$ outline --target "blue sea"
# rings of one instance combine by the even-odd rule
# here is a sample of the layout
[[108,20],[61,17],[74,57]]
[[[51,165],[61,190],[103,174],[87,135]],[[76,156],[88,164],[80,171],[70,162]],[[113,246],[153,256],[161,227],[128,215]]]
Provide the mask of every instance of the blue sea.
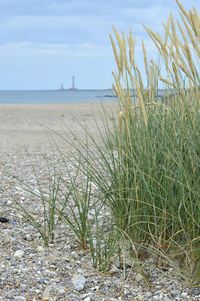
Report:
[[0,91],[0,104],[51,104],[78,103],[100,101],[110,101],[115,99],[114,95],[112,90],[42,90],[38,91]]

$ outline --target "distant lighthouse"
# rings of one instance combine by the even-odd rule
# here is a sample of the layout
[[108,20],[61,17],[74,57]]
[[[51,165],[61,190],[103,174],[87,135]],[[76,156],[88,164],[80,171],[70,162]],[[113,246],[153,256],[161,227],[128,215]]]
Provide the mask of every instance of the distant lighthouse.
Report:
[[70,90],[77,90],[77,88],[75,88],[75,76],[73,74],[72,79],[72,84],[71,88],[67,89]]

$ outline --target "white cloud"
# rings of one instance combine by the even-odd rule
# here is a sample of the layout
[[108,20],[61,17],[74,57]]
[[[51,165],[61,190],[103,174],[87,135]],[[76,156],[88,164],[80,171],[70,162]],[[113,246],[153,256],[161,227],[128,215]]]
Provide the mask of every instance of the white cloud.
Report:
[[[152,1],[148,0],[77,0],[0,0],[0,60],[1,64],[0,83],[0,88],[6,87],[8,88],[17,87],[23,84],[25,88],[38,87],[42,88],[44,84],[43,78],[45,78],[45,82],[49,88],[58,77],[69,76],[75,71],[82,79],[81,87],[87,86],[87,79],[92,87],[102,87],[106,85],[106,80],[111,77],[111,73],[114,61],[112,57],[109,36],[113,25],[126,32],[131,28],[136,39],[139,43],[143,38],[148,44],[148,48],[153,54],[152,45],[147,36],[143,27],[143,23],[153,28],[155,30],[161,31],[161,22],[165,20],[170,11],[173,11],[176,17],[178,10],[174,0],[156,0]],[[192,6],[200,8],[200,4],[199,0],[181,0],[187,9]],[[139,64],[142,60],[140,53],[140,48],[137,48],[137,55]]]
[[109,56],[112,54],[111,47],[108,46],[89,43],[73,44],[52,44],[40,43],[36,44],[36,43],[23,42],[21,43],[15,43],[0,45],[0,59],[9,59],[13,57],[20,59],[31,58],[34,56],[46,57],[47,56],[52,57],[60,56],[64,56],[67,58],[101,58]]

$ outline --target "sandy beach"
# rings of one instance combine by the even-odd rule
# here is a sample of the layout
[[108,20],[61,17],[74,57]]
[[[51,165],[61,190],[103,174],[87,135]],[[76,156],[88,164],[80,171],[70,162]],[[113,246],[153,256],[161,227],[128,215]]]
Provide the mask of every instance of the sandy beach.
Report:
[[[66,143],[55,134],[52,133],[56,131],[59,135],[63,135],[69,139],[71,138],[70,129],[80,138],[83,134],[82,126],[86,123],[93,133],[97,134],[95,123],[94,116],[99,125],[102,124],[102,104],[98,103],[84,103],[80,104],[12,104],[0,104],[0,146],[1,144],[0,153],[9,153],[24,152],[25,148],[31,153],[36,152],[47,152],[50,146],[48,136],[53,137],[59,145],[59,147],[66,147]],[[111,113],[117,105],[111,102],[103,104],[106,111]]]

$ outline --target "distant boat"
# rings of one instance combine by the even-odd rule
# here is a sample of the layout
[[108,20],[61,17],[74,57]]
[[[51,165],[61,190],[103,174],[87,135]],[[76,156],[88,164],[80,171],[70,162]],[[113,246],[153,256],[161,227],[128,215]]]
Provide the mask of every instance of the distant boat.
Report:
[[105,95],[102,97],[107,98],[116,98],[116,96],[114,95]]

